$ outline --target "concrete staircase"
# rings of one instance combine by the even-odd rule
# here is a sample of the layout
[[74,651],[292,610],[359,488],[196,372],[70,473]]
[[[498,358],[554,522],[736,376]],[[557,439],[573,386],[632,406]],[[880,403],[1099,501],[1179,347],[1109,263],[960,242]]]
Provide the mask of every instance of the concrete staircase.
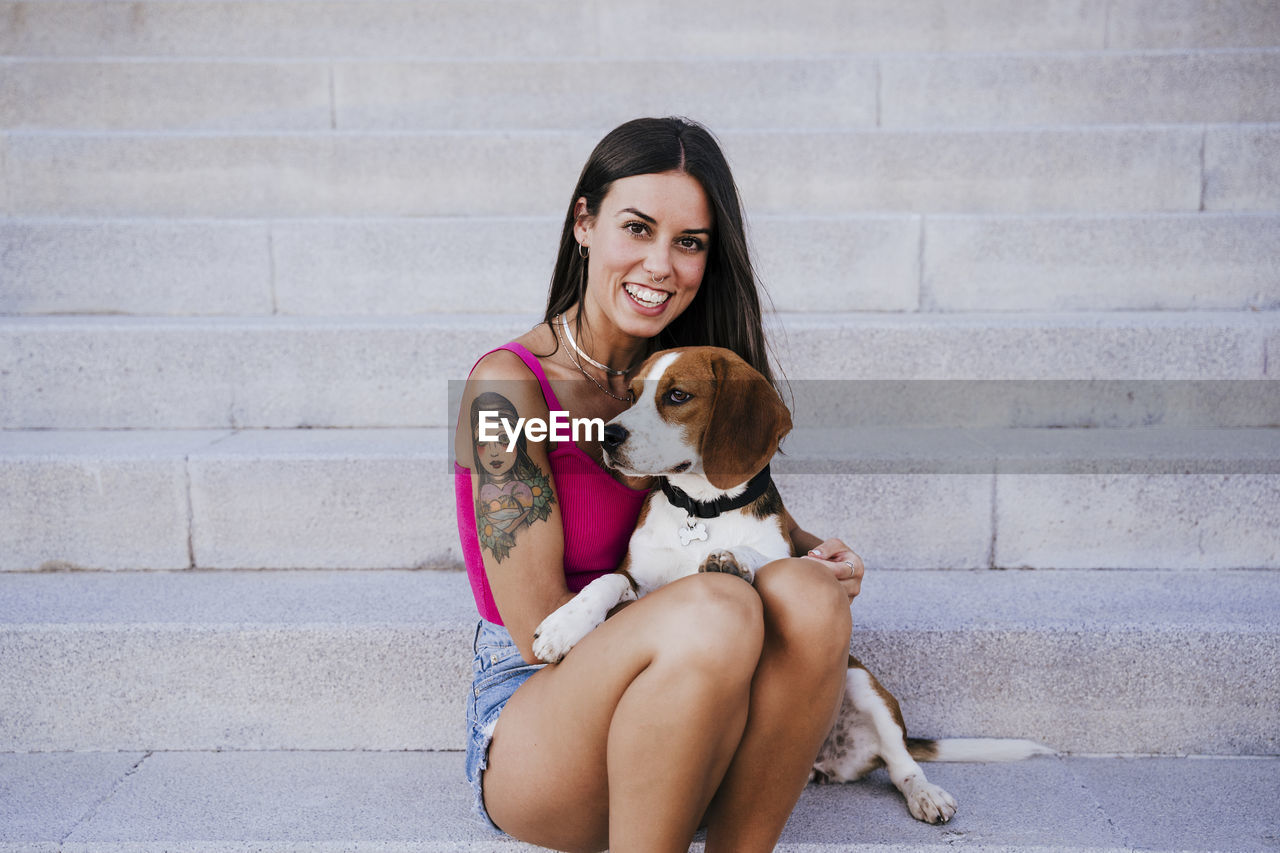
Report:
[[779,849],[805,851],[938,848],[1271,849],[1280,837],[1273,802],[1280,780],[1280,266],[1280,5],[1274,0],[892,0],[617,4],[596,0],[0,0],[0,850],[517,850],[470,824],[460,754],[472,615],[450,506],[449,405],[476,354],[527,329],[539,314],[566,197],[592,144],[616,123],[641,114],[689,114],[716,130],[736,171],[799,424],[776,468],[787,503],[809,529],[848,538],[870,566],[853,646],[899,697],[915,734],[1031,736],[1064,753],[1014,766],[935,766],[929,774],[956,793],[962,812],[944,829],[915,824],[885,780],[807,790]]

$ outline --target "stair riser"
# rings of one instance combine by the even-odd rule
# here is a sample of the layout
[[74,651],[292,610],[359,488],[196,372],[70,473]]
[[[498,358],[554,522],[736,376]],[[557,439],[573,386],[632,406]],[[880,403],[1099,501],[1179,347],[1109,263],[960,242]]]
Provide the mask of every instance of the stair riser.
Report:
[[[1280,461],[1270,434],[1259,434],[1233,452],[1167,452],[1164,464],[1146,447],[1098,452],[1083,447],[1059,456],[1040,450],[999,463],[994,452],[959,439],[933,447],[869,448],[852,441],[811,454],[799,449],[777,461],[776,480],[791,512],[810,530],[855,542],[868,565],[878,568],[1075,568],[1182,569],[1280,568],[1274,531],[1280,528]],[[246,435],[150,457],[111,456],[91,448],[53,458],[30,449],[0,453],[0,500],[9,510],[0,520],[0,571],[63,568],[88,570],[275,569],[374,569],[461,566],[461,559],[443,431],[397,434],[380,431],[338,438],[336,447],[271,449],[271,438]],[[1029,472],[992,474],[995,467]]]
[[689,115],[716,129],[839,130],[874,128],[1055,126],[1078,124],[1238,123],[1280,121],[1280,51],[1208,53],[841,57],[827,59],[671,61],[656,65],[619,59],[547,62],[371,62],[351,63],[16,61],[4,65],[9,87],[0,96],[0,127],[31,130],[515,130],[611,127],[637,115]]
[[[450,382],[464,379],[477,355],[526,331],[537,316],[468,316],[452,320],[143,320],[119,321],[18,319],[0,323],[0,397],[12,402],[0,409],[0,429],[190,429],[334,427],[413,427],[449,425]],[[776,350],[783,374],[792,382],[822,377],[846,380],[1141,379],[1260,380],[1275,372],[1280,335],[1252,314],[1164,317],[1157,315],[1085,316],[1039,324],[1034,317],[897,318],[862,315],[789,322]],[[972,406],[948,424],[1047,426],[1140,425],[1163,421],[1167,403],[1138,401],[1103,420],[1090,402],[1054,404],[1045,410],[972,418]],[[1270,425],[1266,409],[1252,411],[1248,400],[1224,408],[1217,425]],[[844,423],[915,423],[910,414],[893,410],[848,415]]]
[[[13,215],[230,217],[562,215],[567,193],[596,140],[596,134],[442,135],[405,134],[199,135],[69,135],[14,132],[0,139],[6,157],[7,211]],[[1272,166],[1280,137],[1275,125],[1215,126],[1206,131],[1191,127],[954,132],[881,132],[825,134],[721,134],[750,213],[823,214],[868,212],[1000,213],[1274,211],[1280,198],[1280,181]]]
[[[461,624],[452,629],[316,627],[261,629],[212,626],[201,630],[145,626],[117,630],[87,626],[12,628],[0,632],[0,652],[7,662],[0,692],[8,709],[0,736],[0,751],[119,751],[212,749],[461,750],[471,654],[468,629]],[[852,649],[899,699],[913,735],[1026,736],[1074,752],[1273,754],[1278,747],[1276,710],[1259,707],[1255,683],[1280,655],[1278,638],[1209,633],[1169,634],[1137,630],[1109,636],[1086,630],[1051,632],[992,631],[856,633]],[[1186,649],[1195,649],[1195,664],[1189,668]]]
[[[418,315],[491,311],[541,313],[561,226],[557,219],[541,217],[307,222],[197,222],[19,219],[0,224],[0,250],[9,284],[0,295],[0,312],[13,314],[262,315]],[[1280,306],[1280,272],[1272,245],[1280,220],[1275,214],[1190,214],[1162,216],[1070,217],[953,217],[947,216],[753,217],[751,231],[754,261],[775,310],[785,312],[898,311],[1025,311],[1269,309]]]
[[269,2],[103,3],[97,2],[35,3],[8,0],[0,5],[0,53],[37,56],[414,56],[470,58],[493,55],[500,44],[506,56],[562,57],[599,55],[605,46],[633,40],[653,56],[786,55],[809,52],[986,51],[1006,49],[1009,44],[1039,51],[1268,46],[1280,41],[1280,26],[1266,4],[1237,0],[1215,4],[1212,17],[1195,0],[1132,0],[1117,4],[1096,0],[1059,0],[983,2],[976,0],[879,0],[852,8],[840,3],[813,3],[778,15],[776,6],[763,0],[740,3],[715,2],[692,7],[669,0],[651,5],[643,17],[621,8],[576,2],[554,8],[497,2],[435,2],[428,10],[412,2]]

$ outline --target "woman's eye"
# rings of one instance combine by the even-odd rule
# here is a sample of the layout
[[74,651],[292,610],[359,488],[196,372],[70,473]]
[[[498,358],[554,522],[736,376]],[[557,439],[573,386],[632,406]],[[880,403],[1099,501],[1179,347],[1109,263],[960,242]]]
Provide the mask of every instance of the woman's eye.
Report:
[[685,402],[692,398],[692,395],[679,389],[671,389],[666,396],[667,401],[674,404],[680,404]]
[[647,233],[648,229],[647,224],[638,221],[634,221],[627,224],[623,227],[635,236],[641,236]]
[[704,248],[704,242],[698,239],[691,237],[686,237],[679,240],[679,245],[686,250],[695,252],[700,251]]

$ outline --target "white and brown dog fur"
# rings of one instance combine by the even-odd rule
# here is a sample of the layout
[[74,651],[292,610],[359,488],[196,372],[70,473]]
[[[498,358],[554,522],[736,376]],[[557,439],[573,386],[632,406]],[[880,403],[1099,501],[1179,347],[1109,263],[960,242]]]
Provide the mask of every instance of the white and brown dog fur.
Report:
[[[768,381],[733,352],[721,348],[697,347],[657,352],[640,367],[631,386],[636,403],[608,424],[604,444],[605,464],[627,476],[665,478],[676,498],[656,489],[645,502],[620,570],[595,580],[543,621],[535,633],[534,651],[543,661],[557,662],[620,603],[636,599],[676,579],[703,571],[730,572],[750,582],[763,564],[794,555],[781,496],[764,471],[791,424],[790,414]],[[908,739],[898,701],[851,655],[839,717],[815,760],[811,778],[820,782],[852,781],[883,765],[915,818],[931,823],[946,823],[957,811],[953,796],[927,780],[917,761],[1005,761],[1052,752],[1030,741],[976,738],[936,740]],[[704,504],[742,497],[749,487],[756,498],[711,518],[697,518],[671,501],[686,496]]]

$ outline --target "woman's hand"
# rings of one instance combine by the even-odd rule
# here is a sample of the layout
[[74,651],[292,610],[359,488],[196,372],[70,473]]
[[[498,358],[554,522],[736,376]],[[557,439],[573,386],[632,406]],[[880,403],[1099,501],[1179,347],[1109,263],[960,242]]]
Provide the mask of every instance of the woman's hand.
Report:
[[831,569],[851,601],[859,594],[865,567],[862,559],[840,540],[832,538],[824,541],[807,553],[807,557],[823,564]]

